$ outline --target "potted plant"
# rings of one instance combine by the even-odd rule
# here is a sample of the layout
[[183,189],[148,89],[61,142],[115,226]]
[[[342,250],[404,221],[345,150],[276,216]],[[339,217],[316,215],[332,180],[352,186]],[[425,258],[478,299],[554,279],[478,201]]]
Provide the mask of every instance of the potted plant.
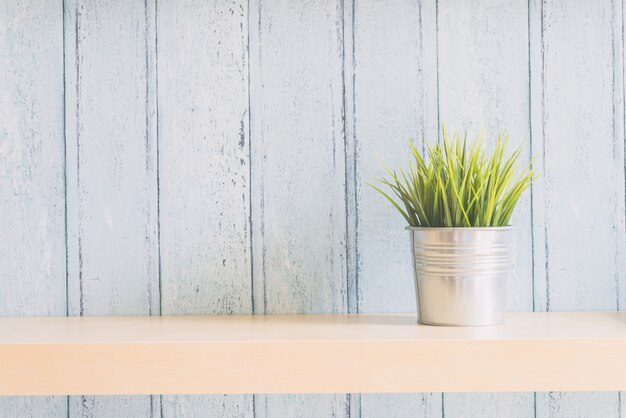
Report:
[[433,325],[464,326],[496,325],[504,321],[506,294],[506,283],[511,265],[513,228],[509,223],[519,198],[536,178],[530,163],[524,167],[519,167],[521,146],[507,156],[506,152],[508,135],[501,133],[497,136],[494,147],[489,152],[480,138],[470,144],[456,132],[450,138],[444,127],[442,141],[426,147],[426,156],[422,156],[414,145],[410,145],[412,153],[408,169],[387,170],[389,177],[378,180],[386,190],[370,185],[390,201],[407,221],[411,240],[419,323]]

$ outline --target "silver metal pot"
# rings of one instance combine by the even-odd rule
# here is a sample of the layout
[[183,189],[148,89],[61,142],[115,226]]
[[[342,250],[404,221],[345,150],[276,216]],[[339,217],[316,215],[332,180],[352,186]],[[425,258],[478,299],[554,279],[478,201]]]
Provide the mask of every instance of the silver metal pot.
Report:
[[500,324],[504,322],[507,283],[512,257],[511,245],[513,236],[513,227],[451,228],[433,228],[407,227],[410,233],[414,266],[416,293],[418,308],[418,322],[423,324],[453,326],[479,326]]

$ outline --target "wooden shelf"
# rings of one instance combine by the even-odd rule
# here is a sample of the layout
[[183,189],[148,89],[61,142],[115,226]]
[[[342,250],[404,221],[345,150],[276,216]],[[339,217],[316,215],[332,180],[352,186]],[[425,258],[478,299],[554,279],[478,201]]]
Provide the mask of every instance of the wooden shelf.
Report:
[[348,315],[161,317],[6,318],[0,318],[0,395],[117,394],[284,393],[488,391],[595,391],[626,390],[626,312],[589,312],[585,313],[510,313],[504,326],[476,328],[448,328],[417,325],[413,315]]

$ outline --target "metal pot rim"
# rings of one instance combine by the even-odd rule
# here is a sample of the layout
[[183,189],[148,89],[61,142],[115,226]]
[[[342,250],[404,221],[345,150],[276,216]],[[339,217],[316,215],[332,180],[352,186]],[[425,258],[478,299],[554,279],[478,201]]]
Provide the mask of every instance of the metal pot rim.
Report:
[[469,231],[473,230],[480,231],[496,231],[511,230],[515,227],[509,224],[508,226],[501,226],[479,227],[420,227],[406,226],[406,230],[432,231],[436,230],[455,231],[453,230]]

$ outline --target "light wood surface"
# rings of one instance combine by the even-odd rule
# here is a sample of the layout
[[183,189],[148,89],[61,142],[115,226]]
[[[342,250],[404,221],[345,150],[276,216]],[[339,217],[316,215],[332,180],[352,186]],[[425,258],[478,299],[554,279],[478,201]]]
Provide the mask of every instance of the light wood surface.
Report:
[[510,313],[504,326],[475,328],[433,327],[417,325],[413,315],[323,315],[265,316],[2,318],[0,322],[0,395],[38,395],[71,394],[107,395],[121,394],[284,393],[491,391],[605,391],[626,389],[626,312],[590,312],[586,313]]

